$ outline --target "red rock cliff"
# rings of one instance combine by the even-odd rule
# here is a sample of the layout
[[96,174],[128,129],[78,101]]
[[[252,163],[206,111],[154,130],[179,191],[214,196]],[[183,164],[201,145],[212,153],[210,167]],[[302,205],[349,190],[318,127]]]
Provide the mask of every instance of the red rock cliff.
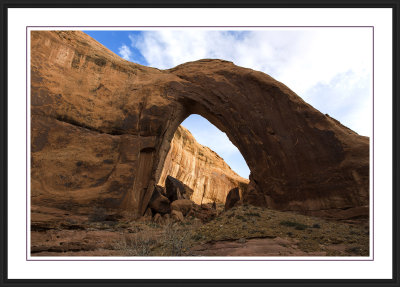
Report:
[[229,191],[236,187],[245,188],[249,182],[249,180],[241,177],[235,173],[223,159],[216,153],[209,148],[198,143],[192,135],[186,128],[179,126],[172,140],[170,150],[166,158],[163,170],[159,181],[159,185],[164,185],[166,177],[169,175],[178,179],[194,191],[190,199],[198,204],[213,202],[225,203],[226,197]]

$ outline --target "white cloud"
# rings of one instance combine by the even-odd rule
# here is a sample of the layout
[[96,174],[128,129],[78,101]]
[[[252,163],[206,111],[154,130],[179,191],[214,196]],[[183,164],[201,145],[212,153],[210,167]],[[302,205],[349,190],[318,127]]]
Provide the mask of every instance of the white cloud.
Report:
[[[356,75],[352,70],[347,72],[338,74],[326,84],[321,82],[315,85],[304,94],[308,101],[313,103],[314,107],[341,121],[346,126],[350,127],[362,135],[370,135],[372,132],[372,107],[371,80],[369,75],[365,74],[360,74]],[[370,122],[365,122],[366,119]]]
[[363,135],[370,135],[371,117],[371,104],[372,42],[371,28],[330,28],[290,29],[283,29],[234,32],[198,29],[145,31],[139,38],[130,37],[132,46],[140,51],[150,66],[163,69],[170,68],[188,61],[192,61],[204,58],[219,58],[232,61],[237,65],[246,67],[265,72],[285,84],[306,101],[317,108],[322,112],[331,114],[350,128]]
[[128,46],[124,44],[120,47],[119,48],[119,53],[122,58],[129,61],[130,59],[131,61],[132,52]]

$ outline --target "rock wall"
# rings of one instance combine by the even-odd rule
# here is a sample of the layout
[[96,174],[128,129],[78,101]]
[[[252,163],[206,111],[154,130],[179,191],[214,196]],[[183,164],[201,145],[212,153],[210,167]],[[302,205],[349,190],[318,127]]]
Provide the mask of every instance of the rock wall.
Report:
[[182,126],[179,126],[172,140],[170,150],[166,158],[158,185],[164,186],[165,180],[168,175],[178,179],[194,191],[190,199],[197,204],[214,202],[221,203],[225,203],[226,197],[229,191],[235,187],[239,187],[245,190],[250,181],[237,175],[221,157],[209,148],[198,143],[189,131]]
[[78,204],[99,205],[132,211],[138,215],[144,214],[155,186],[159,179],[176,129],[188,115],[195,113],[207,119],[227,135],[244,157],[251,171],[249,188],[243,196],[246,201],[276,209],[306,211],[356,207],[369,205],[369,138],[361,136],[313,108],[287,87],[264,73],[236,66],[231,62],[207,59],[187,63],[168,70],[145,67],[122,59],[82,32],[76,31],[31,31],[31,186],[32,204],[63,205],[68,201]]

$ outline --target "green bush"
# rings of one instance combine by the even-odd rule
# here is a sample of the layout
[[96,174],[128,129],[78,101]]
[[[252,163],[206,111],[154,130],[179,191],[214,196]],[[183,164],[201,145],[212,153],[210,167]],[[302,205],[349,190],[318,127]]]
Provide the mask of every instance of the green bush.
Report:
[[244,215],[251,216],[261,217],[259,213],[249,212],[248,213],[244,213],[246,214]]
[[241,215],[236,215],[236,218],[243,221],[244,222],[248,221],[246,219],[246,218]]
[[280,225],[291,227],[293,227],[297,230],[304,230],[309,227],[308,226],[304,224],[296,222],[290,221],[282,221],[281,220]]

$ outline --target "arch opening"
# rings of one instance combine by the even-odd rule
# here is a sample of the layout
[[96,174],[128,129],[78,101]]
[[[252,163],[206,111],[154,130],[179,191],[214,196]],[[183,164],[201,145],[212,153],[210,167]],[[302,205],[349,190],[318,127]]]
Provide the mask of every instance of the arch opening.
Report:
[[226,197],[230,190],[237,187],[241,193],[247,186],[249,182],[248,178],[250,171],[244,158],[237,147],[232,143],[226,134],[219,129],[204,117],[198,114],[191,114],[186,118],[176,130],[173,135],[168,153],[165,158],[157,185],[164,186],[168,176],[175,178],[182,182],[190,191],[190,199],[197,204],[212,203],[225,203]]
[[180,124],[191,133],[198,143],[209,148],[218,154],[229,165],[232,170],[242,177],[247,179],[249,178],[250,170],[243,156],[237,147],[229,139],[225,132],[223,132],[205,118],[198,114],[192,114]]

